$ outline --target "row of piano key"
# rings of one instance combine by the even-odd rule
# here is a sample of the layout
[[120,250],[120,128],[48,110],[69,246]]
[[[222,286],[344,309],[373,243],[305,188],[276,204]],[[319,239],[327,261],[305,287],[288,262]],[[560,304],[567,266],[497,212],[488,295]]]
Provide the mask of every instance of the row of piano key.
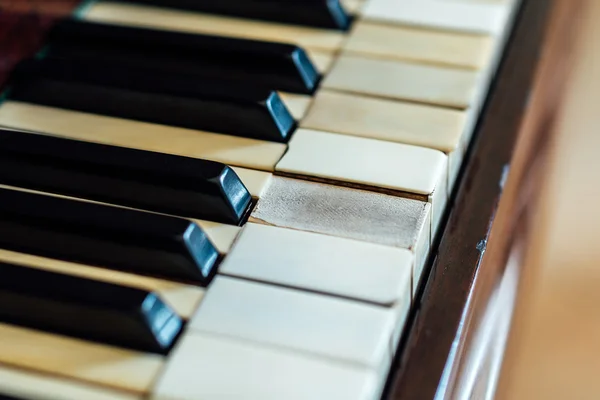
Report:
[[0,392],[20,398],[53,399],[202,399],[233,398],[264,399],[375,399],[381,392],[421,273],[498,57],[516,2],[503,0],[386,0],[348,1],[355,16],[348,17],[332,2],[266,2],[279,8],[249,8],[241,1],[200,2],[155,0],[103,1],[86,2],[78,11],[78,20],[59,23],[39,56],[18,66],[0,109],[0,139],[0,226],[0,293],[6,306],[0,312]]

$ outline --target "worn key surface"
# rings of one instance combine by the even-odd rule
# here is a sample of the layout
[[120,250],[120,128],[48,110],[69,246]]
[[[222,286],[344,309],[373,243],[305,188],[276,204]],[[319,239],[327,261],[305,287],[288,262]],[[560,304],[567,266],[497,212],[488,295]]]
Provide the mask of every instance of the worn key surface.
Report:
[[7,249],[125,271],[206,285],[214,274],[219,253],[200,227],[188,220],[121,208],[7,189],[0,189],[0,246]]
[[413,273],[414,281],[418,281],[430,248],[431,232],[431,207],[427,202],[331,185],[309,182],[303,180],[274,177],[271,184],[253,211],[250,218],[251,222],[329,235],[407,249],[415,255]]
[[0,130],[0,183],[32,189],[158,212],[238,225],[251,204],[251,195],[235,172],[227,166],[216,162],[79,141],[23,132]]
[[299,129],[290,142],[288,151],[277,165],[277,170],[283,173],[315,177],[321,179],[343,182],[347,184],[364,185],[376,188],[394,191],[402,191],[404,195],[429,201],[432,205],[432,231],[436,230],[440,223],[447,199],[447,157],[441,152],[431,149],[399,143],[393,143],[327,132]]
[[158,353],[167,353],[178,335],[182,327],[182,321],[156,294],[142,290],[35,269],[13,264],[0,263],[0,320],[5,323],[10,323],[76,337],[139,350]]
[[242,0],[220,0],[216,1],[210,0],[119,0],[126,3],[133,3],[175,8],[240,17],[251,19],[259,19],[289,24],[307,25],[315,27],[345,30],[350,26],[351,20],[339,0],[261,0],[249,2]]
[[177,75],[182,73],[249,83],[267,88],[299,93],[311,94],[316,88],[320,78],[318,71],[302,48],[294,45],[263,41],[229,38],[217,35],[192,34],[72,20],[65,20],[56,26],[50,34],[48,44],[42,55],[74,59],[83,59],[131,65],[162,72],[161,76],[170,74]]

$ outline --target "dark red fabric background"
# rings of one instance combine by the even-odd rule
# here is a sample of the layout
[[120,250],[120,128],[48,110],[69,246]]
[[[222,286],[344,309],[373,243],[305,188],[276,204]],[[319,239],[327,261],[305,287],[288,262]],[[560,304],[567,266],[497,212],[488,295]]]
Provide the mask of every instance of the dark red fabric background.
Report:
[[11,70],[18,61],[33,54],[42,46],[45,35],[47,31],[57,19],[69,14],[81,0],[0,0],[0,87],[4,86]]

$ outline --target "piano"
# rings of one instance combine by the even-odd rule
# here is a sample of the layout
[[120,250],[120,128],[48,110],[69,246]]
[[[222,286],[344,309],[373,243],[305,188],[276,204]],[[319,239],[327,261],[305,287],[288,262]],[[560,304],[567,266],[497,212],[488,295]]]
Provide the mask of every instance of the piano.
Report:
[[[343,400],[460,398],[453,389],[464,364],[461,355],[488,239],[542,51],[553,1],[511,0],[32,0],[0,1],[0,399],[89,400],[338,399]],[[474,373],[492,394],[496,383],[494,369],[479,365]],[[482,400],[475,378],[460,396]]]

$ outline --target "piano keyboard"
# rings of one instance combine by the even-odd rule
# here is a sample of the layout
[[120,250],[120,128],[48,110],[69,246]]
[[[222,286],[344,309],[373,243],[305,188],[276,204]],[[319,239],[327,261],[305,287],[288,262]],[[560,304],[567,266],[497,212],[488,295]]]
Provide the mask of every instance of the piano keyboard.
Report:
[[0,302],[0,399],[118,400],[277,399],[379,399],[435,239],[517,8],[517,0],[407,0],[285,1],[95,0],[82,3],[71,18],[58,22],[38,55],[17,65],[0,104]]

